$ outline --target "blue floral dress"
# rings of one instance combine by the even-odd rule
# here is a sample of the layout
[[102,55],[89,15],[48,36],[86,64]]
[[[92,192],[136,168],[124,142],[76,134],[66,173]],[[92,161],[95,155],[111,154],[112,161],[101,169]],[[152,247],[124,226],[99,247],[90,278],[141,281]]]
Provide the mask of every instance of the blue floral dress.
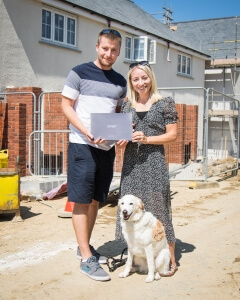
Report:
[[[168,242],[176,242],[172,221],[172,217],[170,193],[169,173],[166,162],[163,145],[149,145],[129,142],[126,147],[125,152],[121,177],[120,192],[120,198],[127,194],[132,194],[142,199],[145,206],[145,210],[150,212],[163,223],[165,230]],[[130,102],[124,102],[122,109],[122,113],[132,113],[133,121],[136,131],[143,131],[146,136],[156,136],[166,133],[166,125],[176,123],[177,121],[177,112],[174,101],[170,96],[154,103],[142,120],[138,115],[135,109],[131,107]],[[119,212],[118,210],[115,236],[116,240],[124,240],[121,229]]]

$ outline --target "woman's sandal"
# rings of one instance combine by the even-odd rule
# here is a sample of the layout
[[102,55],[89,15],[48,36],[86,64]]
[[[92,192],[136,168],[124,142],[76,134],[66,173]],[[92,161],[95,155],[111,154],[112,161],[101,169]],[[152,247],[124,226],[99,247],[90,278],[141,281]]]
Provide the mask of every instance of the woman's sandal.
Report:
[[177,265],[175,264],[171,264],[170,269],[166,274],[159,274],[163,277],[170,277],[174,275],[178,269]]

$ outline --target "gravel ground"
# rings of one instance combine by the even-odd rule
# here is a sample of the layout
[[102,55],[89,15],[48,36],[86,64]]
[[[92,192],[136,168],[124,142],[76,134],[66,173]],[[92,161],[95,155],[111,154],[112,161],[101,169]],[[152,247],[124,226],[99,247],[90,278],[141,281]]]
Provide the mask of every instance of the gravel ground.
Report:
[[[225,180],[221,179],[218,187],[201,189],[189,189],[189,182],[173,181],[171,185],[173,220],[177,239],[176,248],[176,255],[179,268],[174,276],[149,283],[144,283],[146,275],[134,274],[126,278],[119,278],[118,275],[124,266],[111,273],[111,281],[105,282],[96,282],[83,275],[79,270],[79,261],[76,257],[76,242],[72,226],[71,218],[58,218],[58,212],[66,205],[67,197],[59,197],[50,201],[21,201],[21,214],[24,222],[12,222],[13,215],[0,215],[0,285],[1,289],[0,298],[5,300],[20,299],[32,300],[37,299],[66,300],[70,299],[119,300],[136,300],[185,299],[203,300],[240,299],[240,224],[239,220],[240,212],[240,185],[239,176]],[[100,208],[91,243],[101,252],[109,257],[113,256],[119,258],[124,246],[114,241],[115,222],[118,196],[112,195],[104,206]],[[104,270],[108,271],[108,267],[103,265]]]

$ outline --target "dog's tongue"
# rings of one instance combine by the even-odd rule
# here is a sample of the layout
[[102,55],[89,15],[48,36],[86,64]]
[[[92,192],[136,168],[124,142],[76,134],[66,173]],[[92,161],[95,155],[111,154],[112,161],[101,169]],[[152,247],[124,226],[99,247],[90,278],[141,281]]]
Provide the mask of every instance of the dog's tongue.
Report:
[[123,214],[123,218],[124,220],[128,220],[131,215],[130,213],[130,215],[126,214]]

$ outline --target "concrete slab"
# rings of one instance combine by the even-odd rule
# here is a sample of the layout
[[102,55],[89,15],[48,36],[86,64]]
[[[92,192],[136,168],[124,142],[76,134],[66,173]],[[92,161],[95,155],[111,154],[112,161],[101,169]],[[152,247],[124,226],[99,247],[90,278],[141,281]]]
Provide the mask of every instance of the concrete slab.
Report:
[[64,207],[63,209],[62,207],[58,212],[58,217],[63,218],[72,218],[72,212],[65,211]]
[[[67,176],[26,176],[20,178],[20,191],[22,195],[32,196],[37,195],[48,192],[58,186],[60,186],[63,182],[67,180]],[[120,173],[115,172],[114,175],[110,188],[110,192],[115,192],[113,191],[118,190],[120,183]]]
[[54,188],[60,185],[65,181],[67,180],[67,177],[58,177],[52,176],[52,177],[32,176],[26,176],[20,178],[20,191],[22,196],[36,197],[40,197],[43,193],[48,192]]
[[215,188],[219,188],[220,186],[219,182],[190,182],[189,184],[189,188],[192,189],[204,189]]

